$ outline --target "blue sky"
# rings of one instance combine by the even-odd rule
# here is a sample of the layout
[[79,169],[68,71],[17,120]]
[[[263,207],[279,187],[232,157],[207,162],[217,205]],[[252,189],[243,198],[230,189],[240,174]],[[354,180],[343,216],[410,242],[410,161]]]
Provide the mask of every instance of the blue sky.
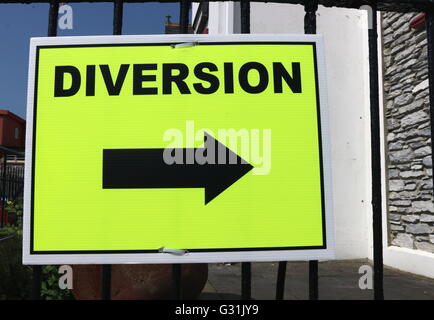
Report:
[[[46,36],[48,27],[48,4],[0,4],[0,109],[7,109],[25,119],[26,112],[29,38]],[[124,13],[123,34],[164,34],[165,15],[172,15],[171,22],[178,22],[179,12],[179,5],[175,3],[152,3],[132,4],[126,3],[124,7]],[[58,36],[99,35],[112,35],[113,9],[113,3],[98,3],[94,4],[84,3],[72,3],[73,13],[73,30],[58,30]]]

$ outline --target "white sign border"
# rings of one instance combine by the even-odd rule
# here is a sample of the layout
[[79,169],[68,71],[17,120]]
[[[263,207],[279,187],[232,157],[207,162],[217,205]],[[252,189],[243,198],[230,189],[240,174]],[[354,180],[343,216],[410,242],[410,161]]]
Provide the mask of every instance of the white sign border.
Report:
[[[263,34],[236,34],[232,35],[145,35],[111,36],[50,37],[32,38],[30,44],[28,82],[26,142],[25,160],[24,211],[23,242],[23,264],[35,265],[52,264],[139,264],[150,263],[154,264],[167,263],[207,263],[230,262],[287,261],[300,260],[330,260],[335,258],[334,245],[333,202],[331,176],[331,153],[329,137],[329,127],[325,65],[323,38],[319,35]],[[326,249],[302,249],[239,251],[190,252],[184,255],[175,255],[168,253],[133,253],[45,254],[30,254],[31,203],[32,165],[33,125],[34,97],[36,50],[37,46],[82,45],[145,43],[165,43],[176,44],[190,42],[232,42],[315,42],[316,46],[317,70],[320,104],[322,155],[325,221],[326,227]]]

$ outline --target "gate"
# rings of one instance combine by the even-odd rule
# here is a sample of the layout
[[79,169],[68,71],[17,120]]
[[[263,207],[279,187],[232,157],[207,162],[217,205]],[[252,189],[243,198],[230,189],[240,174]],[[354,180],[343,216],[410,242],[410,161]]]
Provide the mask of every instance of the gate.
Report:
[[[277,3],[302,4],[305,10],[304,29],[306,34],[316,34],[316,12],[319,4],[329,7],[333,6],[337,7],[361,9],[368,9],[372,21],[369,25],[368,35],[369,55],[370,98],[371,132],[371,157],[373,228],[374,288],[374,300],[384,300],[383,287],[383,258],[382,235],[382,206],[381,183],[381,159],[379,101],[378,66],[377,37],[377,11],[387,11],[408,12],[426,12],[428,47],[429,99],[430,103],[431,136],[434,136],[434,67],[433,48],[434,26],[434,3],[430,0],[383,0],[379,1],[359,0],[273,0]],[[57,25],[60,0],[2,0],[1,3],[49,3],[48,26],[48,36],[53,37],[57,36]],[[113,35],[122,35],[123,2],[150,2],[152,1],[129,0],[113,0]],[[309,261],[309,300],[318,300],[318,261]],[[242,298],[246,300],[251,299],[251,262],[244,262],[242,266],[241,288]],[[241,33],[250,33],[250,0],[239,0],[241,9]],[[180,14],[180,24],[179,33],[188,33],[188,19],[191,2],[186,0],[179,0]],[[276,288],[276,300],[283,299],[286,269],[286,261],[280,261],[278,269]],[[111,265],[103,265],[102,286],[102,299],[110,299],[111,285]],[[173,264],[173,279],[175,296],[181,300],[181,264]],[[33,298],[37,300],[40,296],[41,266],[33,266],[34,278]],[[10,190],[5,187],[7,179],[3,179],[2,205],[9,196],[5,191]],[[89,2],[111,2],[102,0],[71,0],[70,3]],[[6,164],[1,172],[6,173]],[[258,2],[269,2],[262,0],[254,0]],[[162,0],[159,2],[176,2]],[[200,0],[195,2],[205,2]]]

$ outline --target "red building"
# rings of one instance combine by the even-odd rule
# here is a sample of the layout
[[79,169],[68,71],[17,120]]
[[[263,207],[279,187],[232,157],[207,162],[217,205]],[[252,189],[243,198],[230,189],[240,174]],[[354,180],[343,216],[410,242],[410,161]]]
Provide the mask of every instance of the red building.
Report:
[[5,110],[0,110],[0,145],[6,147],[14,149],[23,150],[25,145],[25,133],[26,121],[9,111]]

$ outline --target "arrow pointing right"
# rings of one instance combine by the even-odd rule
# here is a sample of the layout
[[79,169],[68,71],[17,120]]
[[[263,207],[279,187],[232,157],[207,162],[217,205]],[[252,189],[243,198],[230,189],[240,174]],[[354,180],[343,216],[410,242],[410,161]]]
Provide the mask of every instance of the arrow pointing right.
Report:
[[[252,169],[254,167],[211,136],[205,132],[205,148],[192,148],[172,149],[175,153],[179,152],[183,155],[182,164],[175,163],[167,164],[164,160],[165,149],[103,149],[103,189],[119,188],[123,189],[144,188],[205,188],[205,205],[207,204]],[[204,155],[206,159],[216,160],[203,163],[195,156],[192,164],[186,164],[186,154]]]

